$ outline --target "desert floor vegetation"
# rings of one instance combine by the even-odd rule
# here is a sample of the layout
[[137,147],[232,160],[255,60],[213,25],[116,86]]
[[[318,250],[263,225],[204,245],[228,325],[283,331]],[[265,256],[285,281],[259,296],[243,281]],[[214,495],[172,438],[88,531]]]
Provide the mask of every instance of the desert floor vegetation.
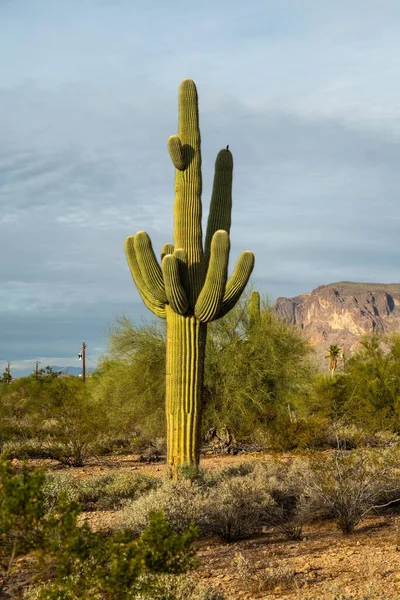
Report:
[[[400,486],[396,448],[310,453],[250,454],[203,457],[203,468],[197,481],[183,480],[175,483],[165,479],[162,463],[139,463],[140,455],[108,458],[83,468],[59,466],[55,460],[41,459],[41,467],[17,460],[2,465],[1,574],[3,598],[188,598],[208,600],[247,598],[323,599],[337,600],[398,597],[400,556],[399,510]],[[148,562],[143,569],[136,566],[139,545],[146,556],[158,557],[159,563]],[[111,574],[103,559],[106,555],[116,569]],[[343,515],[349,518],[353,527],[343,526]]]

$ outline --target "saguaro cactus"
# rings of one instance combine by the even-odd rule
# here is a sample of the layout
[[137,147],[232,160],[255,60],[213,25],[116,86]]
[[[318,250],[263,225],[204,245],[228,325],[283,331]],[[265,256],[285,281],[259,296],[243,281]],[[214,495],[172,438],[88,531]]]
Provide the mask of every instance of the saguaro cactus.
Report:
[[168,138],[169,153],[176,170],[174,216],[174,245],[168,243],[162,248],[160,266],[154,253],[149,236],[143,230],[126,240],[125,246],[128,263],[134,280],[145,304],[153,313],[167,320],[166,393],[167,443],[167,461],[171,477],[177,478],[182,469],[187,468],[193,472],[198,468],[200,449],[203,374],[207,323],[224,316],[235,304],[244,290],[254,265],[254,255],[248,251],[242,253],[229,280],[227,275],[230,244],[229,234],[231,222],[233,158],[228,148],[220,151],[216,159],[213,189],[205,241],[203,248],[201,195],[202,186],[200,139],[197,90],[193,81],[188,79],[181,83],[179,91],[179,133]]
[[258,291],[254,290],[250,296],[248,308],[249,322],[249,329],[253,328],[260,321],[261,315],[261,300],[260,295]]

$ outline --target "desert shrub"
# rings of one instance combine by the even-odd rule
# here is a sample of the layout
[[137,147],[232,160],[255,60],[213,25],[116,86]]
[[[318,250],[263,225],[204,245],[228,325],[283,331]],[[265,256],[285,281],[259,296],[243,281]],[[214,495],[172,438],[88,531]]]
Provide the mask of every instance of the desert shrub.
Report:
[[[138,579],[138,583],[135,588],[122,597],[113,595],[111,596],[104,596],[100,593],[96,596],[90,596],[90,600],[108,598],[114,598],[124,600],[155,600],[224,600],[225,597],[223,593],[215,589],[210,585],[205,585],[201,583],[191,575],[186,573],[182,575],[160,574],[151,574],[141,575]],[[74,600],[81,599],[82,595],[72,595],[60,586],[53,585],[49,590],[48,584],[30,588],[24,595],[24,600],[43,600],[44,598],[58,600]],[[86,599],[89,600],[89,596],[85,596]],[[140,592],[136,591],[139,587]]]
[[327,419],[312,415],[300,416],[297,411],[288,406],[277,409],[277,416],[275,420],[265,432],[264,445],[273,449],[281,451],[286,451],[298,448],[303,449],[317,448],[326,446],[329,435],[329,422]]
[[241,463],[237,465],[230,465],[226,467],[220,471],[215,475],[215,480],[221,479],[225,479],[233,477],[238,477],[248,475],[254,471],[254,463],[244,462],[246,463]]
[[[290,466],[279,466],[276,471],[268,476],[266,484],[267,485],[274,503],[269,510],[269,524],[272,526],[289,540],[297,540],[301,539],[303,526],[310,518],[310,500],[305,491],[305,484],[309,479],[310,475],[310,471],[307,464],[302,460],[295,460]],[[264,476],[261,469],[259,477]]]
[[40,543],[43,535],[43,525],[42,520],[45,513],[42,490],[44,478],[44,471],[30,472],[25,464],[20,473],[15,473],[10,463],[2,461],[0,466],[0,571],[2,576],[0,580],[0,592],[11,572],[14,561],[17,556],[34,548]]
[[[0,464],[0,480],[2,493],[0,497],[0,543],[1,589],[8,595],[7,586],[12,570],[13,561],[19,554],[32,550],[36,551],[38,559],[36,576],[42,580],[42,585],[33,592],[38,599],[107,599],[126,600],[130,598],[154,598],[153,589],[163,589],[157,575],[185,573],[194,563],[193,541],[197,536],[197,530],[193,524],[180,534],[174,532],[162,513],[157,512],[149,514],[149,523],[139,539],[134,539],[130,531],[124,530],[112,535],[94,533],[87,524],[78,525],[79,505],[61,496],[56,509],[46,515],[43,489],[44,471],[30,471],[24,466],[20,473],[15,473],[9,462]],[[172,598],[171,594],[157,597]],[[10,589],[10,596],[15,597]]]
[[227,426],[238,441],[253,442],[256,435],[260,433],[269,433],[280,427],[280,421],[287,418],[283,407],[293,409],[299,398],[307,394],[307,390],[313,369],[310,364],[311,347],[296,328],[286,324],[277,317],[272,307],[265,301],[259,317],[254,323],[250,323],[248,312],[248,301],[245,296],[226,317],[210,324],[205,369],[205,391],[207,400],[204,417],[204,425],[205,431],[213,427],[219,430]]
[[158,488],[132,502],[128,502],[125,507],[121,512],[120,518],[121,526],[127,527],[136,535],[140,534],[147,525],[149,521],[149,516],[153,510],[162,510],[165,515],[168,522],[174,531],[179,533],[185,530],[192,521],[200,525],[202,521],[204,498],[204,492],[202,488],[189,480],[182,480],[177,482],[166,481]]
[[41,438],[32,438],[30,439],[15,439],[5,442],[2,449],[2,456],[8,459],[13,459],[15,458],[24,460],[30,458],[40,458],[44,459],[54,457],[51,449]]
[[158,583],[154,575],[166,573],[177,574],[185,572],[193,565],[194,555],[192,543],[196,536],[196,529],[191,525],[186,531],[179,535],[173,532],[162,513],[151,513],[149,524],[138,540],[133,539],[129,532],[124,531],[112,536],[103,536],[92,533],[88,527],[77,527],[77,512],[69,505],[70,509],[63,508],[60,514],[53,515],[52,529],[46,545],[46,559],[50,564],[52,571],[52,581],[42,587],[37,597],[44,600],[88,598],[125,600],[131,598],[154,598],[153,589]]
[[365,516],[372,511],[400,500],[400,482],[398,474],[399,460],[393,450],[364,450],[356,451],[336,451],[331,459],[325,459],[314,460],[311,464],[312,475],[305,488],[311,499],[311,511],[315,518],[333,518],[343,533],[350,534]]
[[133,500],[157,486],[160,482],[152,477],[128,471],[119,470],[118,472],[113,472],[82,478],[78,478],[70,473],[54,472],[47,475],[43,490],[47,507],[52,508],[58,504],[61,495],[65,494],[70,501],[78,501],[84,511],[93,510],[104,510],[119,509],[129,499]]
[[221,479],[218,484],[209,490],[205,499],[203,518],[201,525],[203,531],[208,535],[216,535],[229,542],[250,536],[261,531],[268,518],[268,512],[273,503],[273,501],[264,484],[259,482],[253,475],[249,475]]

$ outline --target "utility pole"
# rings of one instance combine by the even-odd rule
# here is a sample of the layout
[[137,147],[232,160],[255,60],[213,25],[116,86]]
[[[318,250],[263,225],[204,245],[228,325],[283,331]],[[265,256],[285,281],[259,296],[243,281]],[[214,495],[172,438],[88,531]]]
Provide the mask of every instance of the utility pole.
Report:
[[39,362],[41,361],[36,360],[35,367],[35,379],[38,380],[39,372]]
[[86,379],[86,346],[85,342],[82,342],[81,350],[82,368],[82,378],[84,382]]

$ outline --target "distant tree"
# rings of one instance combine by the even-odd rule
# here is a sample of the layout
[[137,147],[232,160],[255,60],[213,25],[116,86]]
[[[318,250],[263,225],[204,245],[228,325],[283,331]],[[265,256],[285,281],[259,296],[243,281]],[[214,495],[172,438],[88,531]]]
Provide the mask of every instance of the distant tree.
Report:
[[0,383],[4,383],[6,384],[10,383],[13,379],[13,378],[10,372],[6,371],[2,374],[0,381]]
[[[48,365],[47,366],[38,370],[38,374],[37,379],[42,382],[49,382],[56,378],[60,376],[61,373],[58,371],[54,371],[52,367]],[[36,373],[34,372],[34,376],[36,377]]]
[[341,350],[339,346],[335,344],[330,345],[330,346],[328,354],[324,355],[326,356],[324,357],[329,359],[329,369],[331,373],[332,378],[333,377],[337,367],[338,359],[341,355]]

